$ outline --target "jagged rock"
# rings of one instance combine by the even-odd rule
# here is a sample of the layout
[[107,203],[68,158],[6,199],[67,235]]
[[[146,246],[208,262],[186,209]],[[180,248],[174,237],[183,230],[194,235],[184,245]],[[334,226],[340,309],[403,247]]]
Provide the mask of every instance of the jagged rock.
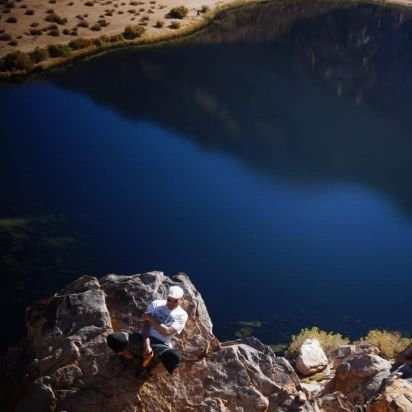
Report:
[[302,345],[299,351],[299,355],[296,361],[296,367],[299,372],[303,375],[307,376],[321,371],[325,369],[328,364],[328,360],[326,356],[317,339],[306,339]]
[[336,370],[335,376],[325,389],[325,393],[329,393],[339,391],[346,395],[354,404],[364,404],[376,394],[383,380],[389,376],[391,366],[390,362],[376,355],[370,354],[355,354],[346,359],[341,364]]
[[[266,411],[277,412],[297,410],[306,402],[306,395],[300,389],[299,379],[286,359],[276,357],[272,350],[255,338],[251,338],[220,344],[212,332],[212,324],[203,300],[186,275],[180,274],[172,278],[166,277],[160,272],[152,272],[141,275],[125,276],[108,275],[99,281],[95,278],[84,276],[50,298],[38,302],[27,311],[27,325],[30,336],[18,347],[10,351],[3,362],[2,373],[7,377],[2,383],[1,392],[7,394],[7,403],[1,411],[16,408],[20,411],[49,411],[86,412],[99,410],[112,411],[237,411]],[[179,346],[184,359],[173,378],[166,372],[161,372],[153,376],[141,387],[137,386],[133,362],[125,362],[106,347],[106,335],[114,330],[132,331],[139,328],[141,316],[150,301],[163,296],[171,284],[179,284],[185,291],[186,297],[183,305],[189,314],[189,321],[180,339]]]
[[368,343],[364,342],[357,345],[343,345],[338,348],[334,353],[333,366],[335,369],[341,364],[343,360],[350,356],[354,354],[373,354],[377,355],[380,353],[379,349],[375,346]]
[[410,345],[407,349],[399,353],[396,359],[396,364],[412,364],[412,345]]
[[346,396],[339,392],[337,392],[330,394],[326,395],[318,399],[317,402],[320,411],[325,412],[354,412],[357,410],[352,403],[348,399]]
[[391,377],[384,385],[382,393],[375,397],[367,407],[367,412],[412,412],[412,383],[406,380],[395,377]]

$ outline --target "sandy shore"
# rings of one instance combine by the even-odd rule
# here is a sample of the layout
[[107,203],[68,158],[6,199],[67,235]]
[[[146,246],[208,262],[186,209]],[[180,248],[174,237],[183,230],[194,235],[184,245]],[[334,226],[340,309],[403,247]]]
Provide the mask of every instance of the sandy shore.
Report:
[[[164,38],[169,33],[174,36],[179,32],[186,32],[189,27],[201,22],[206,14],[200,11],[203,6],[207,6],[210,10],[214,10],[219,6],[233,2],[233,0],[86,0],[0,0],[0,58],[10,52],[17,50],[28,52],[37,47],[44,47],[50,44],[66,44],[79,37],[86,38],[95,38],[105,35],[115,35],[123,32],[126,26],[139,24],[144,26],[146,30],[142,37],[149,39]],[[190,11],[184,19],[171,19],[166,17],[170,9],[184,5]],[[180,28],[174,29],[169,27],[174,20],[180,23]],[[50,15],[58,17],[57,21],[46,21]]]
[[[66,44],[77,38],[97,38],[104,35],[110,36],[122,33],[127,25],[143,25],[145,29],[142,39],[151,42],[177,36],[181,33],[186,33],[202,25],[205,21],[216,10],[238,4],[256,2],[260,0],[0,0],[0,58],[9,53],[17,50],[29,52],[38,47],[45,47],[51,44]],[[187,16],[182,19],[172,19],[167,17],[170,10],[179,6],[185,6],[188,10]],[[412,7],[412,0],[371,0],[379,4],[389,4]],[[175,29],[171,27],[172,22],[178,22],[180,27]]]

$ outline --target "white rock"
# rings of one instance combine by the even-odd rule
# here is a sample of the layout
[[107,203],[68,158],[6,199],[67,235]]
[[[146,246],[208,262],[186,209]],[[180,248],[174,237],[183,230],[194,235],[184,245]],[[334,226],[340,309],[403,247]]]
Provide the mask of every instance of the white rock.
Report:
[[328,359],[320,345],[319,341],[316,339],[307,339],[302,345],[299,351],[299,355],[296,362],[296,367],[301,374],[307,376],[319,372],[323,370],[327,367],[328,363]]

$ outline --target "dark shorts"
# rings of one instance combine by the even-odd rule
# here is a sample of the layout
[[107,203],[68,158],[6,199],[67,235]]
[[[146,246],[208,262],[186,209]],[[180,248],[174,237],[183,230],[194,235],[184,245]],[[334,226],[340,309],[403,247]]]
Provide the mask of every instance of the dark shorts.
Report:
[[[173,373],[173,371],[178,365],[181,360],[181,354],[177,350],[172,348],[160,340],[154,337],[149,337],[151,346],[154,353],[154,358],[150,365],[154,366],[160,362],[162,363],[165,368],[169,373]],[[142,334],[138,333],[128,333],[128,345],[127,349],[134,355],[134,357],[142,361],[143,361],[143,350],[144,346]],[[110,335],[114,336],[117,334],[112,334]]]

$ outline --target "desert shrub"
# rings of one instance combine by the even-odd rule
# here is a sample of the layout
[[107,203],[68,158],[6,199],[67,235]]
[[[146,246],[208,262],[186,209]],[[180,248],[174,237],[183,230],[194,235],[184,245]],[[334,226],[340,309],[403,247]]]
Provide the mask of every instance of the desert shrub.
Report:
[[339,346],[344,345],[349,343],[349,339],[344,337],[340,334],[332,332],[328,332],[321,330],[317,327],[313,327],[310,329],[302,329],[298,335],[292,335],[292,339],[288,349],[290,356],[295,357],[297,356],[300,348],[305,340],[311,338],[319,340],[322,347],[326,354],[330,354],[338,348]]
[[11,1],[9,3],[8,1],[5,5],[6,8],[11,9],[15,7],[15,3]]
[[6,22],[11,23],[17,23],[17,18],[13,16],[12,16],[8,18],[7,17]]
[[206,13],[210,10],[209,6],[205,5],[202,5],[201,10],[200,8],[201,13]]
[[46,10],[46,14],[50,14],[55,13],[54,9],[49,8],[49,9]]
[[0,61],[0,70],[5,71],[21,71],[19,70],[25,71],[29,70],[33,67],[33,63],[31,59],[28,54],[20,51],[16,51],[11,53],[10,53],[3,57]]
[[112,43],[120,42],[124,40],[123,34],[119,34],[117,35],[113,35],[108,38],[108,41]]
[[31,15],[29,16],[34,15],[34,10],[30,9],[28,9],[27,11],[26,9],[25,15]]
[[109,24],[105,19],[101,19],[97,22],[101,27],[105,27],[109,25]]
[[56,2],[56,0],[49,0],[48,2],[51,4],[55,4]]
[[61,32],[65,35],[69,35],[70,34],[70,30],[66,28],[67,29],[65,29]]
[[104,44],[103,40],[101,38],[97,38],[92,40],[92,44],[96,47],[102,47]]
[[35,22],[34,22],[29,26],[35,28],[39,26],[39,23]]
[[133,39],[137,37],[139,37],[145,32],[145,28],[140,25],[129,25],[125,27],[125,29],[123,35],[125,39]]
[[34,51],[30,52],[29,55],[33,63],[38,63],[47,59],[48,57],[49,59],[49,53],[47,49],[37,47]]
[[164,22],[159,20],[155,23],[155,27],[158,28],[162,28],[164,26]]
[[0,41],[10,41],[12,39],[11,35],[7,33],[4,33],[0,35]]
[[170,18],[173,18],[182,19],[188,14],[189,10],[184,6],[180,6],[171,9],[168,14]]
[[93,31],[100,31],[101,29],[101,25],[99,23],[95,23],[90,29]]
[[18,45],[18,44],[17,40],[11,40],[8,44],[9,46],[13,46],[14,47]]
[[42,35],[42,31],[41,29],[37,29],[33,28],[34,29],[30,29],[30,34],[33,36],[38,36]]
[[63,25],[67,23],[67,18],[63,18],[58,15],[54,12],[51,12],[50,14],[49,12],[45,18],[45,22],[46,21],[59,24],[59,25]]
[[66,45],[49,45],[48,48],[48,50],[50,57],[56,58],[57,57],[65,57],[69,55],[70,55],[71,51],[70,47]]
[[386,358],[391,359],[395,358],[397,354],[406,349],[412,342],[412,338],[402,337],[399,332],[394,332],[383,330],[372,330],[368,332],[367,336],[362,338],[354,344],[365,343],[369,343],[379,348],[381,356]]
[[60,31],[57,29],[52,29],[48,31],[48,34],[51,36],[55,37],[59,37],[60,35]]
[[69,47],[74,50],[86,48],[91,46],[92,45],[92,41],[89,39],[82,38],[78,38],[74,40],[73,40],[69,43]]
[[89,7],[90,7],[94,6],[94,2],[92,1],[86,1],[84,4]]
[[174,21],[170,24],[169,28],[174,29],[179,29],[180,27],[180,22]]
[[87,20],[82,19],[77,25],[78,27],[82,27],[85,28],[89,27],[89,22],[88,24]]
[[138,2],[136,1],[131,1],[129,4],[133,6],[137,6],[138,4]]

